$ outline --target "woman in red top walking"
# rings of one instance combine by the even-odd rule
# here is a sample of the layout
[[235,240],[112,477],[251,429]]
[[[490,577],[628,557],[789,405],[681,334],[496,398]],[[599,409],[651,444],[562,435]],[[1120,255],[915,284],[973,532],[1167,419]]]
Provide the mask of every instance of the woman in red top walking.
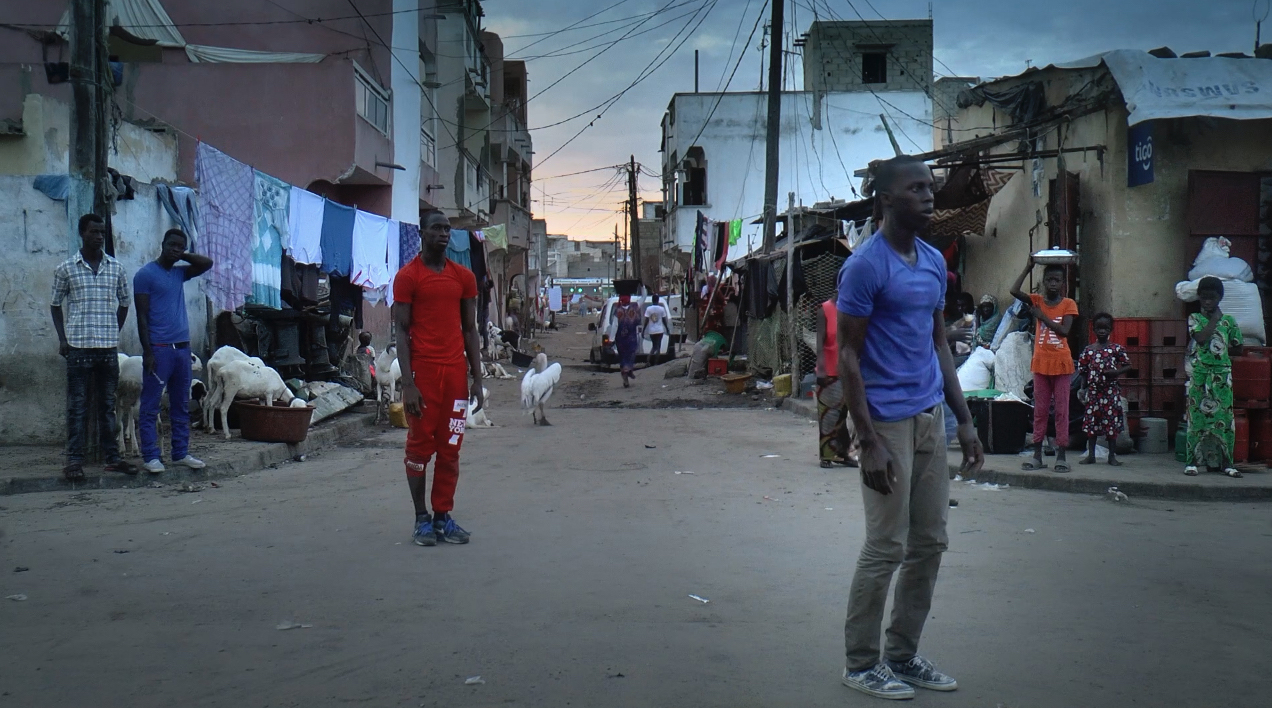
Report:
[[[445,257],[451,230],[448,218],[438,211],[424,216],[421,229],[422,249],[395,277],[393,314],[397,333],[397,358],[401,372],[402,401],[407,414],[408,428],[405,461],[406,473],[415,510],[414,543],[423,546],[435,546],[438,542],[466,544],[471,536],[450,517],[459,474],[459,454],[465,430],[466,414],[471,398],[478,409],[484,406],[480,349],[476,315],[477,284],[473,272]],[[432,495],[433,512],[430,516],[426,496],[426,466],[435,455]]]
[[1043,460],[1043,445],[1051,409],[1054,404],[1057,453],[1055,471],[1063,474],[1070,471],[1065,452],[1069,442],[1069,398],[1071,377],[1076,369],[1067,339],[1078,310],[1075,300],[1063,296],[1066,269],[1059,265],[1046,265],[1043,275],[1043,294],[1026,294],[1020,289],[1036,263],[1031,255],[1025,268],[1011,289],[1012,296],[1030,307],[1037,324],[1031,370],[1034,375],[1034,422],[1033,441],[1035,449],[1033,459],[1022,464],[1024,470],[1046,469]]
[[819,454],[821,467],[830,468],[834,463],[854,467],[858,466],[852,424],[838,374],[837,302],[838,296],[837,290],[818,310],[816,335],[818,355],[816,367],[817,390],[816,394],[819,429]]

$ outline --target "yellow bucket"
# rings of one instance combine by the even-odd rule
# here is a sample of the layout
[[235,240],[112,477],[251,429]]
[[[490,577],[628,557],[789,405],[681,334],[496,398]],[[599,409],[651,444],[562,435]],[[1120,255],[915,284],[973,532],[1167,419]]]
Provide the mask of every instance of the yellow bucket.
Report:
[[404,405],[400,402],[392,402],[388,408],[388,415],[390,423],[393,427],[404,428],[408,427]]
[[772,381],[774,388],[774,395],[780,397],[789,397],[791,394],[791,374],[783,374],[774,377]]

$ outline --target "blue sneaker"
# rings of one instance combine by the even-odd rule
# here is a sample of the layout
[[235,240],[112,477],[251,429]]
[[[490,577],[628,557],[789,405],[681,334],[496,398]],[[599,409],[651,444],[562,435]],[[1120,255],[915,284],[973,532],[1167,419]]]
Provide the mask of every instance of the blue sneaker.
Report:
[[899,662],[887,661],[886,665],[899,680],[911,685],[935,691],[952,691],[957,689],[958,685],[955,679],[938,671],[932,663],[916,655],[906,662]]
[[465,544],[469,542],[470,538],[470,534],[455,523],[449,514],[434,519],[433,526],[437,539],[445,543],[458,544]]
[[420,546],[435,546],[437,543],[437,535],[431,518],[427,518],[417,521],[413,537],[414,542]]

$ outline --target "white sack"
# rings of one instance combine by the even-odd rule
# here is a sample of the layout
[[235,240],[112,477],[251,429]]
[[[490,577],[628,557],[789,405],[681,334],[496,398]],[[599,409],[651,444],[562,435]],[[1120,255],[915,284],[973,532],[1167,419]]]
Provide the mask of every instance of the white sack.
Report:
[[1246,341],[1255,340],[1260,346],[1267,342],[1261,299],[1258,286],[1252,283],[1227,281],[1224,284],[1224,297],[1220,303],[1220,309],[1226,314],[1233,316],[1237,322]]
[[1254,277],[1252,269],[1244,260],[1230,256],[1230,241],[1222,237],[1211,237],[1206,239],[1188,275],[1189,280],[1196,280],[1208,276],[1253,283]]
[[961,390],[966,391],[982,390],[991,388],[993,381],[992,369],[994,362],[994,354],[988,349],[981,347],[977,347],[963,365],[959,367],[957,373]]
[[1021,399],[1025,399],[1024,391],[1026,384],[1032,381],[1031,367],[1033,352],[1032,336],[1026,332],[1013,332],[1005,337],[995,356],[994,364],[995,386],[997,390],[1012,394]]

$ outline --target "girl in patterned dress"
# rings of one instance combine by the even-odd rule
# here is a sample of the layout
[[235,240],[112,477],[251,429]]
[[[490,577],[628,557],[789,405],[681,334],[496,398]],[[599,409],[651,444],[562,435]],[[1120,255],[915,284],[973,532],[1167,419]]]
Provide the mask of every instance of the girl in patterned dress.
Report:
[[1080,356],[1077,367],[1086,391],[1086,408],[1081,428],[1088,438],[1088,455],[1079,462],[1084,465],[1096,463],[1095,452],[1097,437],[1104,436],[1107,441],[1109,452],[1108,463],[1113,466],[1121,465],[1115,454],[1116,441],[1124,427],[1120,387],[1118,378],[1130,370],[1131,364],[1129,356],[1123,346],[1109,341],[1115,320],[1110,314],[1102,312],[1094,316],[1093,328],[1098,342],[1087,346]]
[[1189,342],[1185,365],[1188,406],[1187,463],[1185,475],[1197,476],[1199,465],[1205,465],[1208,470],[1221,470],[1230,477],[1242,477],[1241,473],[1233,466],[1235,433],[1231,355],[1240,355],[1243,336],[1233,316],[1223,314],[1219,306],[1224,290],[1222,280],[1207,276],[1197,285],[1201,311],[1188,317]]

